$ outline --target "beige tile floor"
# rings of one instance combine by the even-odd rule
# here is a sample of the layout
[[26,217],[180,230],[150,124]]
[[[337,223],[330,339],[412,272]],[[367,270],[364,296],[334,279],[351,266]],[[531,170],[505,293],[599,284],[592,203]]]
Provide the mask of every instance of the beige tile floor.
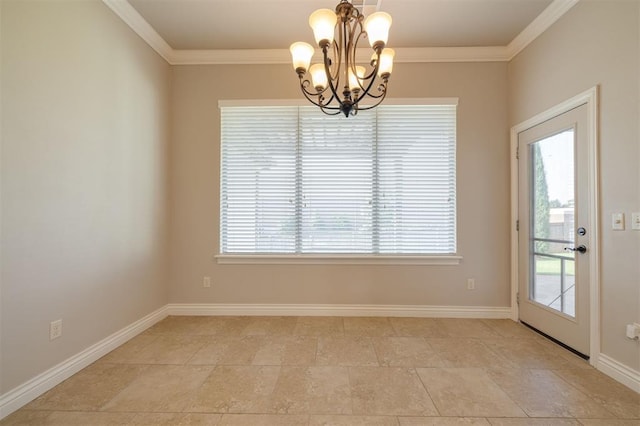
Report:
[[0,425],[311,425],[393,425],[397,426],[444,425],[640,425],[640,395],[591,368],[587,363],[522,326],[509,320],[319,317],[169,317],[1,421]]

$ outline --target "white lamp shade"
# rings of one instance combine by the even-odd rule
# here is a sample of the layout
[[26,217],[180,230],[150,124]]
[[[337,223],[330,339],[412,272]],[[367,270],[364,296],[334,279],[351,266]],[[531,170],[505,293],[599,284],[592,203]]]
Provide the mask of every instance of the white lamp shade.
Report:
[[353,74],[352,70],[349,70],[349,86],[350,90],[360,90],[365,73],[365,67],[361,66],[356,66],[356,75]]
[[393,60],[395,55],[395,51],[390,48],[386,48],[382,50],[380,57],[380,64],[378,70],[378,76],[382,76],[384,74],[391,74],[393,70]]
[[309,67],[310,62],[312,57],[314,53],[314,48],[310,44],[303,42],[295,42],[290,47],[290,51],[292,56],[293,66],[296,71],[301,68],[306,71]]
[[371,46],[373,47],[380,42],[386,45],[388,38],[389,31],[392,21],[392,19],[390,15],[384,12],[376,12],[367,17],[364,23],[365,30]]
[[333,42],[337,17],[336,13],[332,10],[328,9],[319,9],[312,13],[309,18],[309,24],[313,31],[316,42],[320,45],[321,41],[326,40],[330,43]]
[[327,87],[328,83],[328,79],[325,70],[324,64],[315,64],[310,67],[309,71],[311,75],[314,88],[321,88],[323,89]]

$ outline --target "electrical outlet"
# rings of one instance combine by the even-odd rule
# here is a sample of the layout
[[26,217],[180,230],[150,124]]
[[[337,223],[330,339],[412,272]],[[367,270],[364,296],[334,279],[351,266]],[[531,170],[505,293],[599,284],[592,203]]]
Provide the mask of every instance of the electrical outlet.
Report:
[[470,277],[467,281],[467,290],[474,290],[475,288],[475,279],[471,278]]
[[626,327],[626,334],[627,338],[632,339],[640,339],[640,324],[636,323],[632,324],[628,324]]
[[57,320],[53,321],[50,324],[50,340],[53,340],[58,338],[62,336],[62,319]]
[[206,275],[203,279],[203,287],[206,288],[210,288],[211,286],[211,277],[207,276]]

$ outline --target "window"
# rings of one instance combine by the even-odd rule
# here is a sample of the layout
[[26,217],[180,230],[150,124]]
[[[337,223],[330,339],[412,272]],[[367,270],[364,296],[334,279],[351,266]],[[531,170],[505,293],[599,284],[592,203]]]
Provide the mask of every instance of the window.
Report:
[[447,100],[436,105],[384,105],[369,111],[361,111],[354,117],[326,116],[313,106],[240,106],[226,103],[221,106],[221,204],[220,245],[222,254],[283,254],[448,255],[456,254],[456,191],[455,187],[456,101]]

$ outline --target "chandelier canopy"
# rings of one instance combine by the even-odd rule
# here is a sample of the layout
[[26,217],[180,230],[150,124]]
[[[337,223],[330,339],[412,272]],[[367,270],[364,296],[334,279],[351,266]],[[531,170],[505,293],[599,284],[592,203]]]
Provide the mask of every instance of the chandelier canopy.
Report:
[[[315,40],[322,51],[323,62],[309,66],[315,49],[309,44],[302,42],[293,43],[290,48],[294,68],[299,77],[301,90],[306,98],[325,113],[331,115],[342,113],[346,116],[357,114],[358,110],[367,110],[375,107],[383,101],[387,93],[387,85],[393,66],[394,50],[386,47],[389,30],[392,20],[390,15],[384,12],[376,12],[365,18],[363,14],[347,0],[341,0],[334,11],[329,9],[317,9],[309,18],[309,23],[314,33]],[[356,61],[356,50],[361,39],[368,39],[373,52],[368,66],[358,65]],[[371,104],[360,104],[365,99],[373,100]]]

